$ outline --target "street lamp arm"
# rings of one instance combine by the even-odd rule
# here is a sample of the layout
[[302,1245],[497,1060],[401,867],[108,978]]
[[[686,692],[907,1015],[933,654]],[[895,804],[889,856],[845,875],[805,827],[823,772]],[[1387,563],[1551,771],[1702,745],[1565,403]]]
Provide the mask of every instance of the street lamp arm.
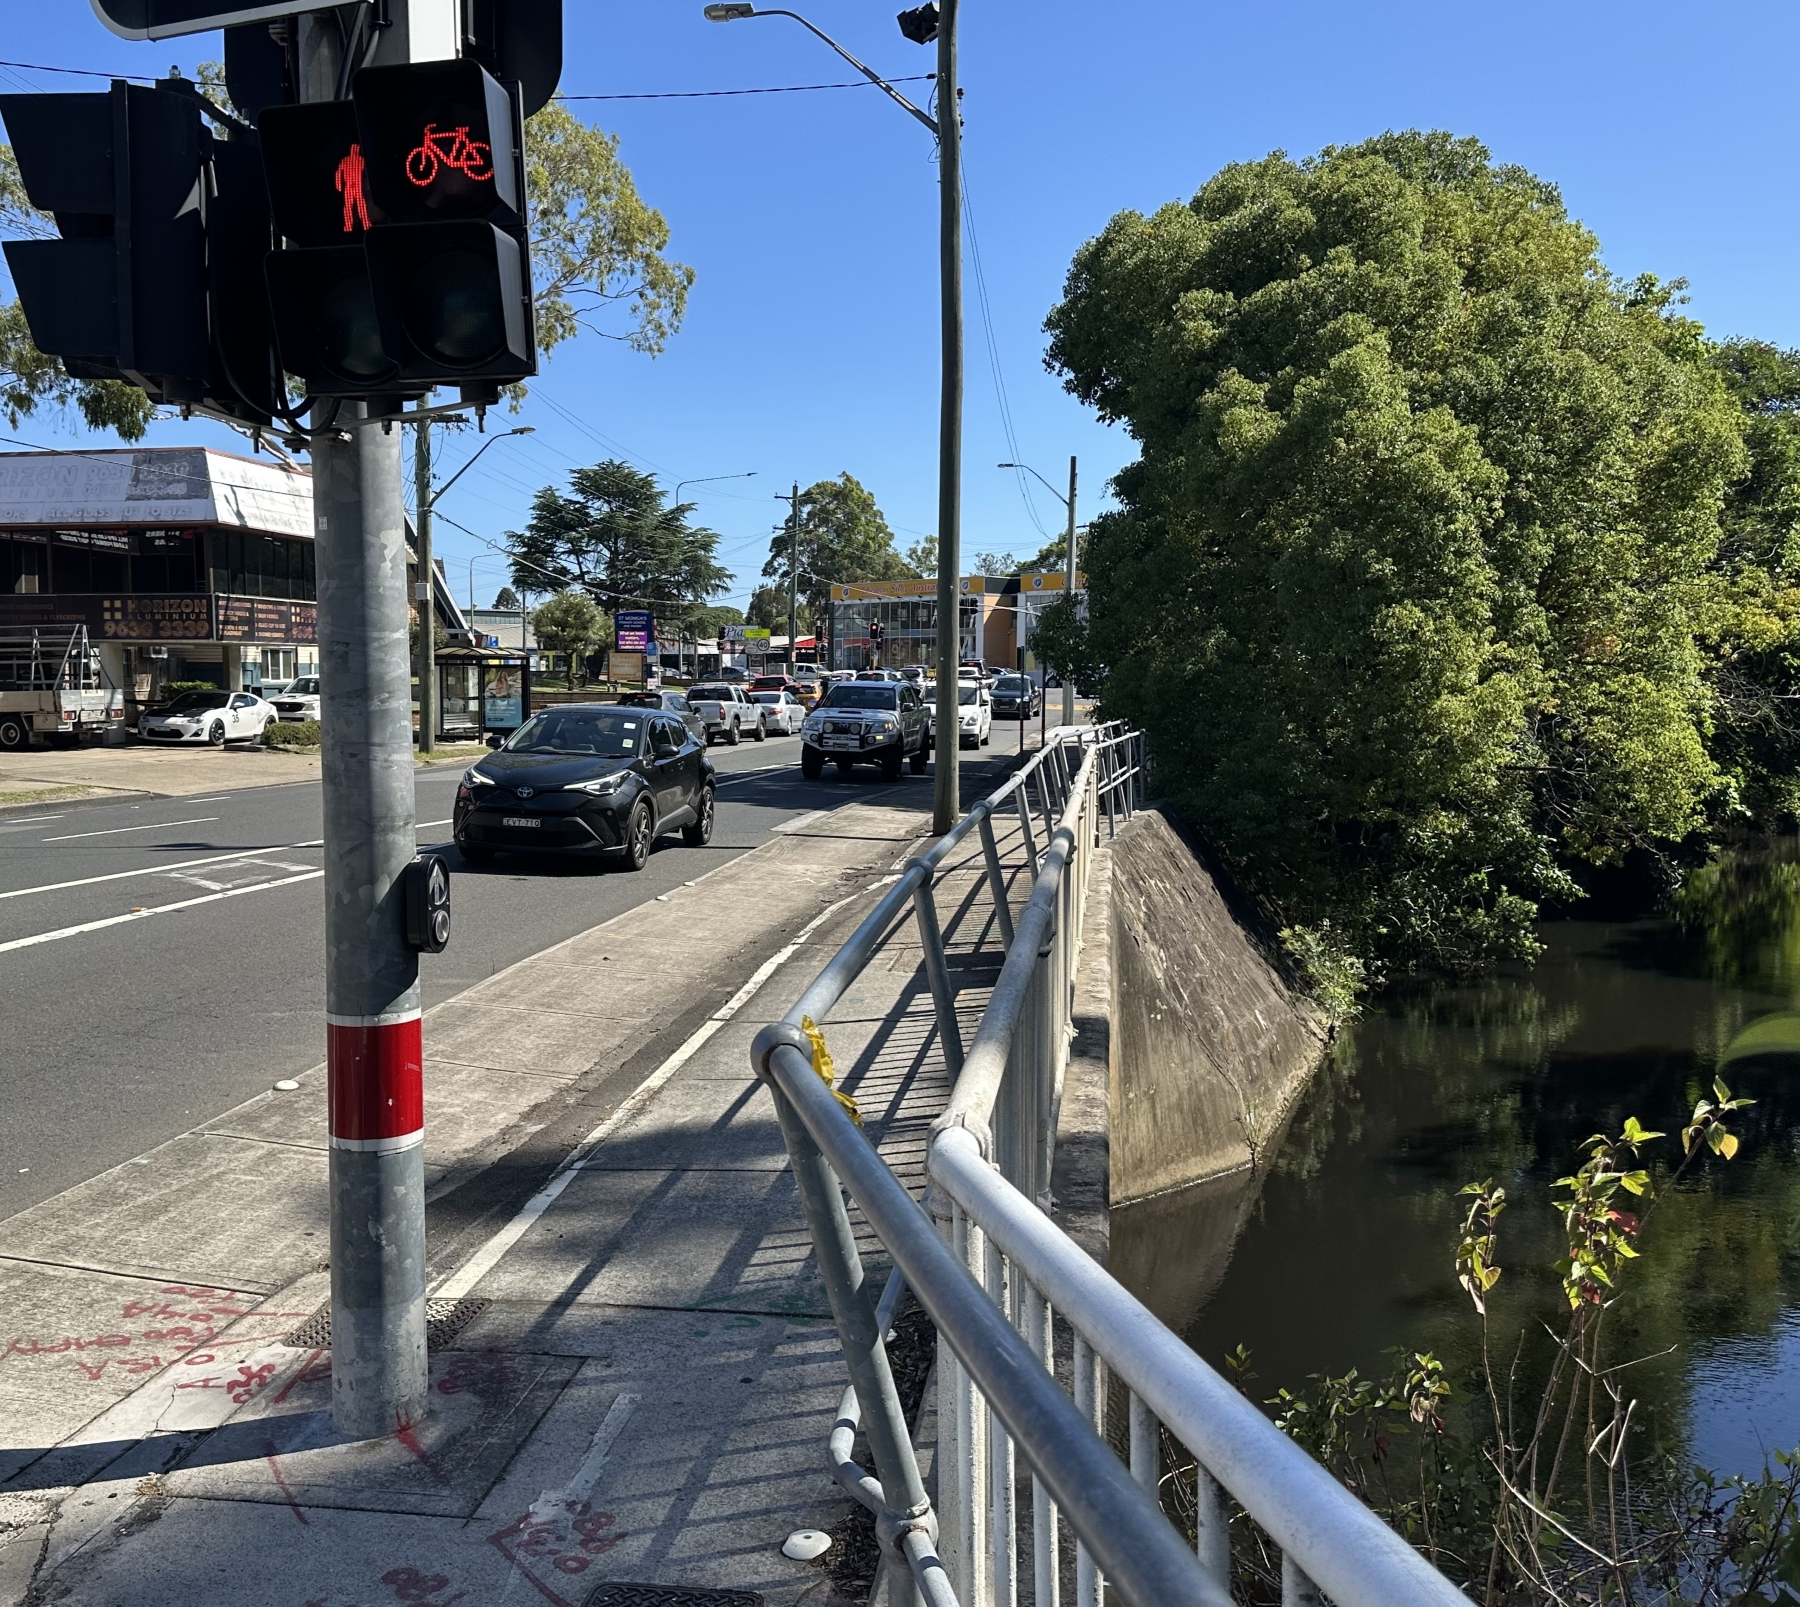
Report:
[[906,111],[931,131],[935,137],[938,132],[938,124],[929,114],[919,108],[878,74],[820,29],[798,13],[786,9],[771,8],[756,10],[747,14],[754,17],[783,16],[797,21]]
[[1067,509],[1070,499],[1028,464],[1004,462],[996,465],[1001,469],[1023,470],[1033,475]]
[[534,426],[521,426],[503,434],[491,437],[445,482],[434,491],[426,504],[427,510],[435,508],[437,502],[456,482],[462,475],[468,471],[491,446],[509,436],[533,433]]
[[758,471],[746,471],[738,473],[715,476],[687,478],[676,482],[674,494],[671,500],[674,506],[680,506],[680,491],[687,484],[709,483],[729,479],[755,477]]

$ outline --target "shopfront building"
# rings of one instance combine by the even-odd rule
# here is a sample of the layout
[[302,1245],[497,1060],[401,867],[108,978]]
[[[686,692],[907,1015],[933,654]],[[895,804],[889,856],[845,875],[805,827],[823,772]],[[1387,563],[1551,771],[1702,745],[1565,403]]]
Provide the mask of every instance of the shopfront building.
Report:
[[53,629],[82,625],[99,648],[107,675],[126,693],[128,721],[172,681],[204,681],[237,691],[317,672],[318,651],[311,478],[305,471],[203,448],[173,447],[0,455],[0,626]]
[[[852,582],[832,587],[828,665],[832,669],[903,668],[911,665],[934,666],[938,649],[936,583],[935,579]],[[970,576],[959,580],[958,661],[979,660],[997,668],[1016,668],[1020,642],[1027,644],[1026,669],[1034,671],[1039,667],[1028,649],[1038,613],[1066,591],[1066,576],[1061,572],[1035,572],[1014,576]],[[1077,575],[1077,588],[1085,589],[1085,576]],[[880,624],[879,645],[871,627]]]

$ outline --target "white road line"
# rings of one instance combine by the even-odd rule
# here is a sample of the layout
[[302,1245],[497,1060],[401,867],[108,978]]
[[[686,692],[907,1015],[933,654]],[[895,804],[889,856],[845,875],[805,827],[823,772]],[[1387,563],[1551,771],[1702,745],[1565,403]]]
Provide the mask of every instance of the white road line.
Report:
[[93,932],[158,915],[186,910],[226,899],[320,878],[325,874],[321,869],[163,905],[130,911],[124,914],[0,943],[1,954]]
[[199,804],[207,802],[228,801],[235,795],[219,795],[211,797],[185,799],[189,804]]
[[32,824],[41,823],[67,818],[65,814],[60,813],[48,816],[28,817],[18,820],[6,821],[1,829],[13,829]]
[[434,1298],[459,1299],[467,1297],[569,1185],[604,1140],[643,1109],[663,1086],[725,1025],[752,999],[767,981],[829,917],[861,895],[861,889],[828,906],[754,972],[748,981],[706,1021],[571,1152],[549,1182],[432,1294]]
[[63,835],[41,840],[46,843],[52,843],[106,835],[120,834],[154,829],[160,830],[201,823],[215,823],[222,817],[198,817],[171,822],[155,823]]
[[[589,1501],[613,1445],[641,1400],[637,1394],[622,1393],[615,1398],[591,1440],[586,1456],[567,1486],[559,1491],[544,1491],[530,1509],[530,1516],[541,1519],[571,1509],[567,1504]],[[501,1598],[502,1604],[506,1601],[521,1573],[519,1562],[515,1559]]]
[[766,776],[781,771],[793,769],[792,765],[785,764],[763,767],[748,771],[735,772],[717,781],[715,785],[722,786],[733,785],[739,782]]
[[423,829],[452,823],[451,819],[429,821],[416,823],[416,829]]
[[141,876],[172,873],[196,867],[219,864],[266,854],[293,851],[322,845],[322,838],[307,841],[249,849],[168,864],[160,864],[129,870],[0,892],[0,901],[40,893],[63,890]]

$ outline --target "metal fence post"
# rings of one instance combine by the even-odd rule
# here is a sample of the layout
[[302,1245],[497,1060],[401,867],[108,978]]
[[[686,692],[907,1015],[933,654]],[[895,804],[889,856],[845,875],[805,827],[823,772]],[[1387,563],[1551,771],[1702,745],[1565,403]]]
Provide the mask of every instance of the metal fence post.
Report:
[[[1012,1440],[999,1418],[990,1408],[988,1414],[989,1455],[988,1468],[993,1589],[997,1607],[1016,1607],[1017,1593],[1015,1452]],[[1017,1325],[1005,1259],[991,1239],[984,1239],[984,1282],[991,1299]]]
[[[1033,1587],[1035,1607],[1059,1607],[1060,1579],[1057,1510],[1041,1480],[1034,1473],[1032,1480],[1033,1546]],[[1026,1339],[1035,1353],[1054,1377],[1053,1315],[1048,1302],[1030,1283],[1022,1281]]]
[[1317,1586],[1284,1554],[1282,1561],[1282,1607],[1324,1607],[1324,1600]]
[[999,856],[990,809],[982,807],[978,828],[981,836],[988,880],[1004,949],[1010,950],[1014,939],[1015,930],[1004,873]]
[[[840,1341],[885,1502],[891,1514],[923,1517],[931,1513],[881,1334],[839,1180],[777,1084],[771,1078],[769,1085]],[[889,1570],[891,1607],[924,1607],[910,1569],[903,1558]]]
[[[988,1455],[989,1409],[965,1369],[957,1406],[959,1480],[964,1501],[960,1515],[959,1537],[964,1566],[962,1607],[993,1607],[991,1560],[988,1544],[989,1512],[985,1496]],[[978,1283],[985,1282],[985,1235],[958,1206],[954,1214],[955,1252]]]
[[1022,835],[1027,854],[1031,877],[1034,881],[1041,867],[1035,837],[1025,783],[1021,782],[1015,793],[1015,797]]
[[1228,1523],[1229,1514],[1223,1489],[1206,1468],[1196,1460],[1196,1552],[1202,1568],[1213,1581],[1225,1589],[1229,1589],[1231,1578],[1231,1547]]
[[947,1070],[952,1082],[961,1074],[964,1052],[956,1010],[955,992],[949,976],[942,935],[936,912],[933,885],[929,876],[921,880],[914,893],[915,909],[920,932],[927,978],[933,996]]

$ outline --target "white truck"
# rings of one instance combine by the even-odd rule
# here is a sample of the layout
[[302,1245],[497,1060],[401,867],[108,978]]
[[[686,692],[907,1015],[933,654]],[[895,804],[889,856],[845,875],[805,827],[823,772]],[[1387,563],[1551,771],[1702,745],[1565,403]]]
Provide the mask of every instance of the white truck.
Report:
[[765,739],[768,724],[766,711],[752,701],[743,687],[732,682],[718,682],[689,687],[685,695],[694,713],[704,726],[706,742],[709,746],[716,737],[736,746],[747,731],[759,742]]
[[96,740],[124,721],[123,689],[111,685],[84,625],[44,627],[0,627],[0,750],[18,750],[50,740]]

